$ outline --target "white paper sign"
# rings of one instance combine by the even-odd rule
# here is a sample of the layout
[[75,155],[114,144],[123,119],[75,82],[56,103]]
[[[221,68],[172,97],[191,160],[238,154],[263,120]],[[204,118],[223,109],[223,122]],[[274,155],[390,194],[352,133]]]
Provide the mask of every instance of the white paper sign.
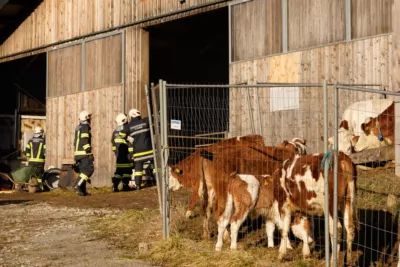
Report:
[[271,112],[275,111],[286,110],[295,109],[299,109],[299,87],[288,87],[284,88],[280,87],[272,87],[270,90],[270,110]]
[[181,121],[179,120],[171,120],[171,129],[181,130]]

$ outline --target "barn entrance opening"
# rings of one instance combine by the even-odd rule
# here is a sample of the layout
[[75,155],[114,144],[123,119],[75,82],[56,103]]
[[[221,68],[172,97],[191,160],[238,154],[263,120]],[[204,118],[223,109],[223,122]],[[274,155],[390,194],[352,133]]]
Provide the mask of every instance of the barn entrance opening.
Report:
[[29,133],[33,133],[34,126],[45,126],[46,104],[46,53],[39,54],[3,63],[0,64],[0,78],[2,82],[2,90],[5,97],[0,97],[0,133],[1,137],[0,146],[0,159],[18,167],[19,161],[17,160],[21,155],[21,150],[24,146],[24,139],[28,138]]
[[[150,45],[149,52],[150,65],[149,72],[150,82],[158,84],[159,79],[165,80],[168,84],[195,84],[199,85],[224,84],[229,84],[229,39],[228,8],[223,8],[152,26],[148,28]],[[204,88],[168,90],[167,95],[169,103],[174,103],[174,109],[168,115],[168,121],[179,120],[183,127],[179,130],[169,128],[171,135],[188,136],[194,136],[228,131],[228,120],[229,116],[228,103],[229,92],[227,88],[213,88],[205,86]],[[209,139],[169,138],[171,146],[180,147],[194,147],[217,142]],[[171,149],[170,156],[172,162],[180,160],[193,150],[177,152]],[[211,117],[214,123],[209,124],[203,122],[210,121]],[[214,135],[221,138],[224,134]]]

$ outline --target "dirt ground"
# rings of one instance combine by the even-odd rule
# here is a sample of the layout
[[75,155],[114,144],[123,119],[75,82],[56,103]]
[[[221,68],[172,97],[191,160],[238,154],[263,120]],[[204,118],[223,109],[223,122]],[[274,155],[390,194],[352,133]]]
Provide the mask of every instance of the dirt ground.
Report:
[[2,230],[0,234],[0,266],[8,267],[19,266],[74,266],[78,267],[85,266],[152,266],[141,260],[136,259],[134,251],[127,256],[127,252],[103,239],[99,239],[93,232],[92,225],[100,223],[104,220],[128,210],[158,209],[157,189],[153,187],[144,189],[138,192],[128,192],[112,193],[111,191],[102,189],[96,190],[89,190],[93,196],[85,197],[78,197],[74,192],[58,190],[42,193],[31,194],[27,192],[18,192],[6,194],[0,194],[0,204],[1,208],[0,223]]
[[[323,232],[318,233],[317,244],[311,260],[305,261],[301,260],[301,247],[296,243],[296,249],[289,254],[285,264],[274,261],[279,248],[269,249],[265,247],[265,232],[261,223],[256,227],[249,225],[243,228],[244,236],[240,237],[239,244],[241,253],[231,253],[226,246],[223,254],[214,254],[215,238],[206,242],[201,239],[201,220],[199,216],[191,220],[186,220],[184,216],[190,195],[189,190],[183,189],[171,193],[171,229],[172,241],[161,245],[148,255],[139,253],[139,242],[156,243],[162,240],[161,221],[158,210],[159,206],[156,186],[136,192],[127,192],[113,193],[110,188],[89,189],[93,196],[87,197],[78,197],[73,191],[54,190],[50,192],[30,194],[26,191],[8,194],[0,194],[0,224],[2,228],[0,235],[0,267],[35,266],[78,266],[182,266],[192,262],[192,266],[323,266]],[[389,195],[399,200],[400,184],[392,168],[376,168],[365,170],[359,170],[357,183],[360,230],[356,236],[353,250],[355,266],[397,266],[398,215],[399,202],[390,208],[387,203]],[[316,229],[323,229],[323,221],[314,221]],[[198,258],[197,265],[193,265],[193,256]],[[249,233],[247,228],[254,228]]]

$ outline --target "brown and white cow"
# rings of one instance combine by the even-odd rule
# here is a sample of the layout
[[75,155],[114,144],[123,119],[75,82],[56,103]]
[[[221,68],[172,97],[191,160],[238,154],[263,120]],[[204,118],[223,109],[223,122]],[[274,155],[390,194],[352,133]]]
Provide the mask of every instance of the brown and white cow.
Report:
[[[257,215],[261,215],[266,219],[267,227],[268,245],[273,242],[273,234],[276,224],[281,232],[282,236],[281,243],[279,250],[279,258],[282,258],[286,253],[286,248],[291,248],[288,236],[290,225],[291,214],[290,207],[286,201],[287,197],[286,193],[280,182],[278,175],[274,178],[269,175],[231,174],[230,177],[227,190],[227,196],[224,210],[220,214],[218,218],[218,240],[216,244],[216,250],[220,252],[223,242],[223,235],[229,223],[231,226],[231,250],[237,249],[237,240],[238,232],[242,224],[248,215],[250,211],[255,210]],[[309,220],[305,217],[300,215],[296,215],[291,227],[294,234],[304,242],[303,249],[303,257],[310,255],[309,243],[313,242],[311,227]]]
[[[339,142],[338,145],[338,149],[348,155],[352,154],[354,152],[355,142],[358,137],[362,135],[363,131],[361,125],[365,122],[367,118],[376,117],[389,107],[393,102],[393,100],[387,99],[371,99],[368,100],[356,102],[347,107],[342,115],[341,122],[338,134],[338,138]],[[333,148],[334,142],[332,137],[328,138],[328,143],[332,149]]]
[[296,154],[307,154],[306,149],[306,141],[307,140],[296,137],[290,141],[284,140],[280,145],[279,143],[278,148],[282,148],[291,151]]
[[[212,214],[217,214],[225,208],[226,194],[228,180],[225,175],[234,172],[240,173],[271,174],[279,167],[279,161],[270,156],[258,152],[252,148],[251,149],[245,141],[234,146],[217,146],[210,152],[205,150],[194,153],[178,164],[169,167],[170,172],[169,179],[169,189],[174,191],[184,187],[190,188],[194,191],[198,191],[199,193],[203,218],[203,238],[207,239],[210,235],[209,230],[209,224]],[[259,146],[252,144],[253,146],[263,148],[263,146]],[[226,177],[223,179],[219,177]]]
[[[296,155],[282,164],[284,165],[279,171],[273,174],[279,176],[281,180],[281,184],[284,188],[293,209],[311,215],[317,215],[321,216],[326,212],[324,209],[324,181],[328,178],[329,192],[329,217],[331,242],[333,239],[333,227],[337,227],[338,231],[338,237],[341,237],[342,226],[339,220],[337,226],[333,226],[333,195],[334,172],[332,167],[334,163],[334,157],[332,157],[331,166],[328,177],[324,177],[323,162],[324,158],[324,154],[316,154],[312,155]],[[352,244],[358,224],[358,220],[356,204],[356,182],[357,174],[355,166],[346,154],[339,152],[338,157],[338,210],[343,216],[344,225],[347,235],[347,258],[350,259]],[[338,242],[337,251],[340,249],[340,242]]]
[[394,106],[394,101],[389,107],[376,117],[371,118],[367,118],[365,122],[361,126],[363,132],[357,142],[355,146],[355,151],[358,152],[368,149],[377,148],[388,145],[393,144],[394,140],[395,121]]
[[[185,179],[182,179],[182,185],[187,188],[191,189],[192,193],[191,199],[186,213],[186,217],[189,218],[193,216],[193,211],[196,204],[199,199],[200,205],[204,205],[203,200],[204,189],[201,183],[202,179],[201,166],[202,160],[205,160],[201,154],[205,151],[211,152],[218,148],[223,147],[235,146],[248,144],[264,146],[263,137],[260,135],[247,135],[245,136],[240,136],[227,139],[211,145],[207,147],[202,150],[198,150],[190,155],[174,166],[180,169],[185,170]],[[202,211],[204,207],[202,207],[201,210]]]

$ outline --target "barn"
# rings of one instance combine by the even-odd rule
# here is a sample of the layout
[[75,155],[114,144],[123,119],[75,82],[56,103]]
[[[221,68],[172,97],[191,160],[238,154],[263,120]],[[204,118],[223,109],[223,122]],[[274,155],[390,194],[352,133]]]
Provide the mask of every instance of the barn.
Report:
[[[93,146],[95,158],[95,170],[93,182],[96,186],[108,186],[115,167],[110,140],[115,125],[114,118],[120,112],[125,112],[134,107],[147,114],[145,86],[163,79],[173,83],[200,84],[258,84],[275,82],[286,83],[321,83],[326,79],[328,83],[359,84],[373,84],[390,91],[398,91],[400,64],[400,24],[395,13],[400,10],[400,0],[234,0],[99,0],[95,1],[67,0],[7,0],[0,7],[0,67],[3,84],[13,88],[13,99],[1,99],[8,108],[3,114],[14,115],[20,108],[20,92],[28,99],[24,103],[31,103],[29,116],[45,116],[47,148],[47,166],[61,166],[64,161],[73,158],[73,136],[80,110],[87,109],[93,113]],[[312,113],[314,100],[322,100],[322,92],[305,87],[298,90],[297,114]],[[294,135],[300,131],[306,139],[315,132],[310,123],[316,123],[322,133],[322,122],[319,117],[293,117],[296,125],[290,128]],[[280,122],[279,113],[269,120],[269,129]],[[310,144],[314,150],[320,150],[322,146],[320,140]],[[10,140],[22,140],[19,129]],[[230,130],[236,129],[239,124],[230,123]],[[230,105],[230,113],[241,106]],[[21,129],[20,114],[15,124]],[[359,97],[355,94],[345,97],[355,100]],[[278,136],[271,129],[267,136]],[[271,108],[266,104],[266,111]]]

